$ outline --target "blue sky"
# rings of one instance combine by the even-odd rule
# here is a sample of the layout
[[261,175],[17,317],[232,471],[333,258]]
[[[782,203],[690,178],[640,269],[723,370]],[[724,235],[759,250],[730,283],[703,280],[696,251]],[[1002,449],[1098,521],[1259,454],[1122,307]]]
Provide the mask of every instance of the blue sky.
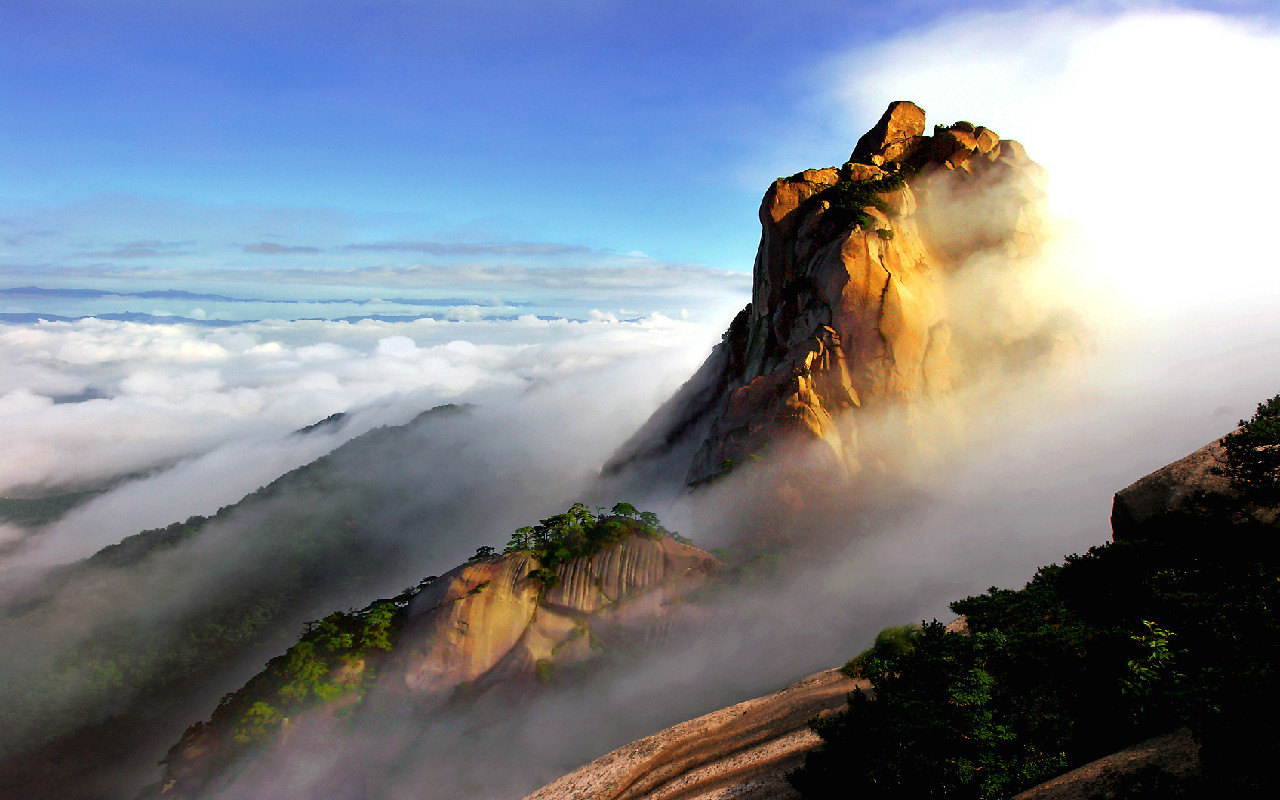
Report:
[[[750,3],[494,2],[414,3],[41,3],[8,4],[3,36],[3,195],[20,202],[61,203],[104,194],[156,195],[204,202],[337,209],[363,216],[409,217],[379,224],[484,239],[501,236],[560,241],[731,267],[751,258],[753,208],[763,187],[743,185],[733,160],[761,138],[780,133],[797,101],[797,73],[830,51],[885,32],[887,16],[850,3],[754,4]],[[906,25],[917,14],[887,17]]]
[[[823,83],[850,80],[824,71],[858,69],[858,53],[889,39],[978,12],[1061,6],[1105,12],[1134,3],[1013,3],[960,4],[925,0],[754,2],[507,1],[413,2],[242,2],[6,0],[0,10],[0,261],[15,286],[26,276],[85,280],[95,267],[249,270],[305,265],[335,269],[464,259],[519,268],[666,265],[749,271],[758,235],[755,214],[761,192],[774,176],[841,160],[875,113],[841,114],[824,107]],[[1209,8],[1237,16],[1277,15],[1273,1],[1159,4]],[[493,251],[458,252],[461,245],[498,245]],[[921,61],[946,56],[922,51]]]

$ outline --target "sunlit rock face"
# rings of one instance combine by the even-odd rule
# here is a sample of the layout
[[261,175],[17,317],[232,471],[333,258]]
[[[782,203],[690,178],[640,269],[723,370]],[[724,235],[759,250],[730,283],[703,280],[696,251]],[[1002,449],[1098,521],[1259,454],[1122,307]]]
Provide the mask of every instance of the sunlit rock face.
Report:
[[717,561],[703,551],[666,537],[650,538],[634,536],[607,547],[589,558],[576,558],[560,566],[552,586],[547,590],[530,574],[538,565],[535,558],[523,553],[467,564],[450,572],[413,600],[389,673],[402,676],[405,689],[419,693],[439,693],[465,683],[502,681],[537,675],[538,664],[561,666],[591,658],[600,629],[623,626],[643,635],[648,627],[664,625],[667,607],[700,584],[716,569]]
[[[1008,308],[1017,283],[997,276],[1034,257],[1042,239],[1043,174],[1016,141],[1004,140],[988,129],[961,122],[926,135],[924,111],[910,102],[894,102],[874,128],[860,139],[849,161],[838,167],[811,169],[772,183],[760,206],[761,239],[754,266],[753,301],[735,320],[703,368],[615,458],[606,471],[619,471],[662,452],[690,436],[702,437],[686,476],[691,485],[703,484],[783,442],[823,443],[833,463],[854,475],[869,456],[858,435],[858,411],[939,398],[978,373],[985,364],[1033,359],[1056,346],[1051,331],[983,328],[984,303]],[[958,278],[970,269],[998,275],[968,282]]]

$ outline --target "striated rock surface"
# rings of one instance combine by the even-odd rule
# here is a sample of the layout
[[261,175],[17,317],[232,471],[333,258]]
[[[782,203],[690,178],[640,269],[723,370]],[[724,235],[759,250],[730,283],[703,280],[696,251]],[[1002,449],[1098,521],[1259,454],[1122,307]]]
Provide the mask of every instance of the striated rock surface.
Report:
[[[834,463],[855,474],[867,458],[858,436],[858,413],[874,407],[913,403],[943,396],[993,362],[1006,366],[1035,359],[1056,346],[1054,331],[1029,325],[999,327],[994,320],[1019,303],[1017,281],[998,278],[1035,256],[1041,237],[1042,172],[1018,143],[964,122],[925,135],[924,111],[910,102],[894,102],[842,166],[807,170],[772,183],[760,206],[761,238],[754,266],[753,297],[700,370],[609,463],[606,474],[633,468],[690,440],[699,441],[686,481],[697,486],[786,441],[823,442]],[[958,281],[961,274],[978,268],[993,272],[997,280]],[[957,283],[965,283],[962,314],[953,297]]]
[[590,658],[595,628],[661,624],[667,607],[701,584],[719,566],[716,559],[701,550],[666,537],[632,536],[589,557],[574,559],[559,567],[554,585],[544,593],[541,583],[529,575],[539,565],[532,555],[518,553],[463,565],[442,577],[412,601],[388,673],[414,693],[440,693],[465,683],[508,680],[533,676],[539,663],[562,665]]
[[774,694],[740,703],[653,734],[609,753],[528,796],[525,800],[728,800],[790,800],[799,796],[784,779],[787,772],[801,765],[804,755],[821,741],[806,724],[811,717],[842,705],[847,695],[862,682],[852,680],[834,669],[804,679]]

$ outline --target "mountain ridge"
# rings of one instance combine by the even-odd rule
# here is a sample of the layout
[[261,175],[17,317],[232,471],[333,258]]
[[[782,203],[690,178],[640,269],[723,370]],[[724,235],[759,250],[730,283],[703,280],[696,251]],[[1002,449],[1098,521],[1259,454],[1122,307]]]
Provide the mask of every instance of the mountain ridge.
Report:
[[172,798],[196,796],[212,783],[230,778],[237,757],[284,744],[316,715],[354,714],[366,700],[371,711],[413,707],[422,715],[451,702],[465,702],[488,691],[529,692],[561,670],[592,662],[599,650],[670,627],[681,603],[716,573],[718,559],[676,538],[652,517],[621,503],[612,514],[594,516],[581,505],[516,534],[503,555],[483,547],[470,562],[357,612],[334,614],[310,626],[298,643],[240,689],[225,697],[208,721],[192,725],[168,754],[158,794]]

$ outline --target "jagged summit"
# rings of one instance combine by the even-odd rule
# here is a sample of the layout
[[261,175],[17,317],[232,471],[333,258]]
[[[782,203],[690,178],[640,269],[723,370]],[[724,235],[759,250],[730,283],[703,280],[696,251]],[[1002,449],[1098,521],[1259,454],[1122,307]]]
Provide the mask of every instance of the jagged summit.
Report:
[[[700,370],[615,457],[605,470],[614,474],[698,440],[686,480],[694,486],[717,477],[742,462],[788,441],[824,442],[834,462],[852,474],[863,469],[867,454],[859,442],[855,410],[938,398],[993,364],[1008,366],[1035,359],[1056,347],[1058,333],[1038,324],[1003,325],[1009,308],[1020,306],[1015,282],[998,279],[1001,270],[1016,270],[1036,254],[1041,237],[1042,173],[1016,141],[1004,140],[989,129],[962,121],[925,135],[924,111],[913,103],[899,100],[859,139],[849,161],[840,166],[807,170],[775,181],[765,193],[759,212],[762,234],[754,266],[753,297]],[[961,280],[963,275],[986,270],[998,280]],[[956,286],[964,283],[964,300],[958,302]]]
[[910,101],[894,101],[888,108],[876,125],[859,139],[848,161],[879,166],[900,157],[905,148],[924,133],[926,116],[924,110]]

